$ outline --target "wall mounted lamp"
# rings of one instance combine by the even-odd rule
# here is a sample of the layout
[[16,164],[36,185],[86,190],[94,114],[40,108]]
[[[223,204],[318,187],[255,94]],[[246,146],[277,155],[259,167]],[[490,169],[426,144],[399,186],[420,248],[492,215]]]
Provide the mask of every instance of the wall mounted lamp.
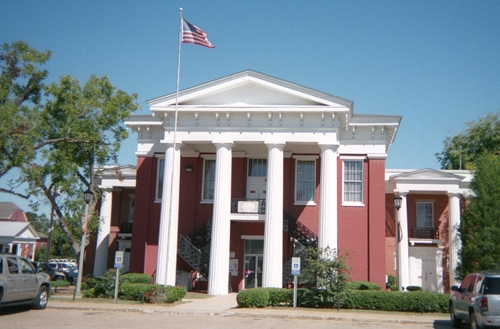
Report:
[[186,165],[185,167],[185,171],[188,172],[192,172],[193,170],[193,166],[191,165]]

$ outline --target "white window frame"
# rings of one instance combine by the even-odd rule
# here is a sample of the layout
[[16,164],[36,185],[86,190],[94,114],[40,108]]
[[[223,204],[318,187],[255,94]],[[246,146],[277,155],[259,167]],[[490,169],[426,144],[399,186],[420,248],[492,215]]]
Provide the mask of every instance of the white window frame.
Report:
[[[295,162],[295,166],[294,189],[294,205],[316,205],[316,187],[317,165],[317,156],[294,156]],[[313,182],[312,200],[297,200],[298,188],[298,168],[299,161],[304,161],[313,162],[314,165]]]
[[[417,200],[416,202],[416,206],[415,210],[416,214],[416,227],[419,228],[434,228],[434,201],[430,200]],[[430,220],[430,226],[423,226],[419,225],[421,221],[419,221],[419,205],[430,205],[431,209]],[[426,215],[428,214],[424,214],[422,215]]]
[[[341,157],[342,163],[342,206],[364,206],[365,173],[364,172],[364,164],[366,157],[347,157],[343,156],[345,157]],[[357,162],[361,163],[361,181],[356,180],[352,180],[346,181],[346,162]],[[360,200],[353,201],[345,199],[346,192],[345,188],[347,183],[361,183]]]
[[[206,180],[205,175],[205,168],[206,162],[207,160],[214,161],[214,165],[216,166],[216,156],[214,155],[204,155],[206,156],[202,156],[203,160],[202,182],[201,195],[201,203],[213,203],[213,199],[211,199],[205,198],[205,184]],[[215,181],[215,176],[214,179]],[[214,193],[215,195],[215,190]]]

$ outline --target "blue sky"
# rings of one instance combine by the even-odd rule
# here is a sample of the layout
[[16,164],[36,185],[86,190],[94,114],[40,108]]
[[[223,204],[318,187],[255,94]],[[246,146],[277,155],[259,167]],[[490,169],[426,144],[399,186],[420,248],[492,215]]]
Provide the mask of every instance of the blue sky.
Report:
[[[146,100],[176,91],[179,8],[183,7],[183,17],[206,32],[215,49],[187,44],[182,44],[180,88],[187,88],[248,69],[253,70],[353,101],[355,114],[401,115],[403,119],[385,167],[411,169],[440,168],[434,153],[441,152],[445,137],[455,135],[465,128],[465,124],[500,108],[500,1],[425,0],[413,1],[359,1],[353,0],[277,1],[142,1],[122,0],[54,1],[3,0],[1,6],[3,15],[0,21],[0,43],[22,40],[40,50],[51,50],[53,55],[46,67],[50,71],[49,81],[55,81],[61,76],[69,74],[83,82],[92,74],[100,76],[106,75],[116,87],[130,93],[138,93],[143,114],[148,111]],[[136,135],[132,134],[120,153],[120,164],[135,164]]]

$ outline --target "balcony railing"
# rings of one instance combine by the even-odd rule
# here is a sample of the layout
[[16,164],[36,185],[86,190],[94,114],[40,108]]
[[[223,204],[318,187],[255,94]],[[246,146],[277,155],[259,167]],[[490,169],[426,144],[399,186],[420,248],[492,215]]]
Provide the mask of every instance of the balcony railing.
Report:
[[266,199],[253,199],[235,198],[231,199],[231,213],[254,214],[265,214],[266,208]]
[[120,233],[132,233],[133,223],[131,222],[122,222],[120,225]]
[[412,238],[419,239],[435,239],[435,240],[439,239],[439,230],[436,228],[430,228],[414,227],[412,231]]

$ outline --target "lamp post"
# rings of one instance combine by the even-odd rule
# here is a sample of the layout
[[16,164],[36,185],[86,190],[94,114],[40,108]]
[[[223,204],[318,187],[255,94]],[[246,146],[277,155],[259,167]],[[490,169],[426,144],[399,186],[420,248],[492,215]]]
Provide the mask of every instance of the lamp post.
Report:
[[72,300],[74,300],[77,294],[80,294],[81,285],[83,268],[85,246],[87,234],[86,233],[86,221],[88,220],[89,208],[89,204],[92,200],[93,196],[93,192],[88,188],[84,193],[84,200],[86,204],[85,208],[85,228],[83,230],[84,225],[82,225],[82,231],[83,229],[82,235],[80,249],[79,263],[78,272],[78,276],[75,290],[75,294]]
[[398,288],[399,286],[398,290],[401,290],[401,277],[400,273],[401,269],[401,252],[400,247],[401,237],[399,218],[399,213],[398,213],[401,206],[402,197],[397,193],[393,198],[394,202],[394,206],[396,210],[395,227],[396,250],[396,273]]

